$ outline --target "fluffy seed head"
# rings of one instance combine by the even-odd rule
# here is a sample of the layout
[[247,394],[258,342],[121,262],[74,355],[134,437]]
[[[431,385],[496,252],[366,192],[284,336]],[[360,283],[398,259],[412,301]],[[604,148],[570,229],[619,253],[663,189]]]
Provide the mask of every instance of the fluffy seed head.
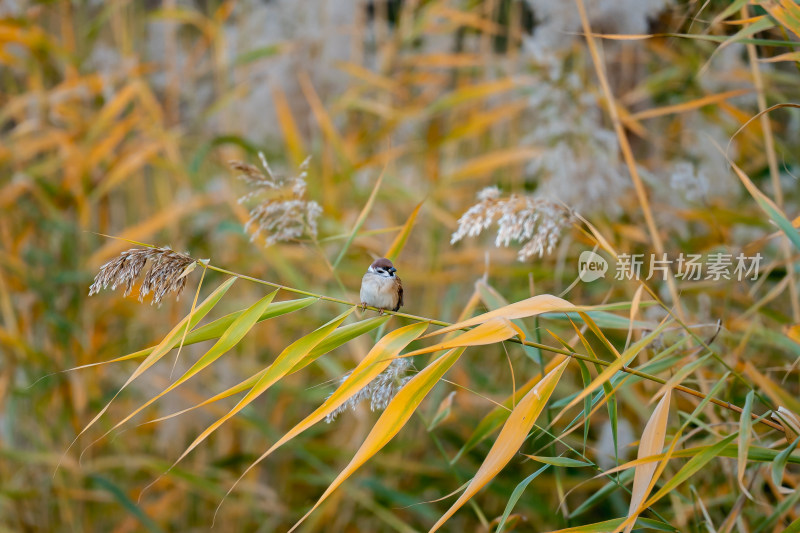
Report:
[[298,175],[285,177],[275,174],[269,165],[263,153],[259,153],[263,171],[255,166],[239,161],[231,161],[229,166],[240,173],[239,177],[251,187],[252,191],[238,199],[240,204],[247,203],[254,204],[249,213],[250,217],[244,228],[249,233],[252,242],[260,235],[264,235],[266,246],[281,242],[297,240],[305,234],[316,238],[317,232],[317,220],[322,211],[318,203],[305,198],[307,173],[310,157],[301,164]]
[[498,228],[494,245],[508,247],[513,240],[523,245],[518,253],[518,260],[523,261],[535,255],[541,256],[551,253],[557,244],[562,231],[570,226],[574,219],[573,213],[562,205],[543,198],[513,194],[507,199],[500,199],[500,190],[496,187],[489,187],[478,193],[478,203],[470,207],[459,219],[457,230],[451,235],[451,245],[467,237],[478,236],[496,221]]
[[161,248],[134,248],[123,252],[117,257],[102,265],[90,288],[89,296],[96,294],[102,289],[106,289],[110,284],[112,291],[119,285],[125,285],[124,296],[130,295],[135,281],[149,261],[150,265],[145,274],[139,290],[139,302],[143,301],[149,293],[153,293],[152,303],[160,304],[166,293],[175,292],[177,300],[186,284],[187,276],[196,265],[196,261],[188,255],[176,252],[167,247]]
[[[383,410],[400,389],[411,379],[405,375],[412,365],[408,358],[400,358],[394,360],[388,367],[363,388],[326,417],[326,422],[330,423],[335,420],[338,415],[348,409],[353,410],[364,400],[369,399],[371,411]],[[350,376],[349,372],[339,380],[340,385]]]

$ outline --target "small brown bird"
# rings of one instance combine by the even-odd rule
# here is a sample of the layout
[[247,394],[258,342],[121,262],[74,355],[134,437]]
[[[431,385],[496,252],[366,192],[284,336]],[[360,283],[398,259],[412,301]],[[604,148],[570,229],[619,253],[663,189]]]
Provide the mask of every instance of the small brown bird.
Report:
[[400,278],[395,275],[396,269],[390,260],[385,258],[379,258],[372,263],[363,277],[360,292],[361,305],[365,308],[370,306],[378,308],[381,315],[386,308],[396,312],[403,304],[403,290]]

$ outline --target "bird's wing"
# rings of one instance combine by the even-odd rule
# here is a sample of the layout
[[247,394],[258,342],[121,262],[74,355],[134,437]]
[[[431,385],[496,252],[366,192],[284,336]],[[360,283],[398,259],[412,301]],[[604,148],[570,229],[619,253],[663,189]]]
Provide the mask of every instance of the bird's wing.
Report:
[[396,277],[396,279],[398,298],[397,305],[393,311],[398,311],[399,309],[403,304],[403,289],[401,281],[399,277]]

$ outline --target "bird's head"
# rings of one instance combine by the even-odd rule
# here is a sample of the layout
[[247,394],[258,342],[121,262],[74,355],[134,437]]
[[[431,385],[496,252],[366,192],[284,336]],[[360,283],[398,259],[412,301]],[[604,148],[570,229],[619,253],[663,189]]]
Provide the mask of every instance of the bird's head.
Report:
[[390,278],[395,277],[396,268],[395,268],[390,260],[385,258],[381,258],[374,261],[367,271],[381,276]]

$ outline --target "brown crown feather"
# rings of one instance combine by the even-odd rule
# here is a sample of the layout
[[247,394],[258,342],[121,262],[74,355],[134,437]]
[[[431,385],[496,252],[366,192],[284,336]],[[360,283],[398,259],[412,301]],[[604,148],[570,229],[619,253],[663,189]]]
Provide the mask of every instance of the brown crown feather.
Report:
[[386,269],[393,268],[393,264],[389,259],[385,258],[379,258],[373,262],[371,266],[374,268],[382,268]]

